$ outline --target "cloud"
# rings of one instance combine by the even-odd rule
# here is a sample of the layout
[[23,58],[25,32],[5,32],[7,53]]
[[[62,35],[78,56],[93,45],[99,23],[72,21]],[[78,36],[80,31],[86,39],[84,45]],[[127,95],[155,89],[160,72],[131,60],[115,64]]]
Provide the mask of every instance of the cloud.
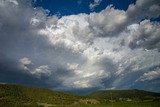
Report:
[[147,73],[144,73],[143,76],[142,76],[137,80],[142,81],[148,81],[156,79],[160,77],[160,72],[159,68],[155,71],[151,71]]
[[[18,5],[7,0],[0,4],[0,78],[0,82],[11,83],[12,79],[15,83],[48,87],[54,89],[72,90],[72,91],[85,89],[90,91],[97,89],[112,89],[110,88],[118,89],[141,88],[140,86],[146,86],[144,88],[152,91],[157,90],[157,85],[159,85],[159,79],[157,76],[159,72],[160,58],[159,48],[160,46],[160,40],[159,35],[160,31],[159,22],[149,20],[158,17],[159,2],[154,0],[149,1],[143,0],[139,0],[134,4],[130,5],[127,11],[116,9],[111,5],[107,7],[103,10],[97,13],[92,13],[88,14],[82,13],[75,15],[63,16],[59,18],[56,16],[48,16],[46,10],[39,8],[33,8],[30,3],[23,1],[17,1]],[[152,88],[148,87],[152,85],[151,80],[154,80],[155,84]],[[147,87],[145,81],[149,81],[150,85]],[[155,11],[154,14],[150,11]]]
[[4,5],[6,3],[13,3],[14,5],[18,5],[18,4],[17,0],[1,0],[0,3],[0,5]]
[[111,5],[109,6],[105,9],[103,10],[99,13],[93,13],[89,15],[88,22],[90,26],[90,28],[95,32],[93,33],[97,36],[104,36],[102,37],[109,36],[114,36],[118,34],[116,33],[119,33],[123,28],[124,30],[123,25],[124,27],[127,21],[127,16],[125,12],[125,11],[120,10],[116,9]]
[[94,3],[90,3],[89,8],[91,9],[89,10],[93,10],[99,5],[101,5],[99,4],[103,1],[101,0],[94,0]]
[[83,81],[85,80],[81,81],[77,81],[73,82],[74,89],[75,88],[89,88],[93,86],[87,82],[89,81]]
[[74,73],[72,74],[73,76],[68,78],[68,79],[64,81],[64,86],[66,87],[81,88],[88,88],[103,87],[101,84],[102,80],[101,82],[101,79],[106,78],[110,76],[110,74],[104,71],[103,68],[98,66],[92,67],[94,64],[92,65],[89,64],[91,63],[87,63],[84,65],[72,64],[68,64],[69,68],[68,66],[68,70],[69,70]]
[[31,60],[30,60],[26,57],[22,58],[19,60],[19,62],[21,67],[25,70],[29,70],[29,68],[27,66],[31,64],[32,64]]
[[27,58],[25,57],[23,58],[18,61],[24,65],[28,65],[31,64],[31,61]]
[[49,65],[42,65],[37,67],[33,64],[29,58],[25,57],[20,59],[19,60],[20,66],[24,71],[25,69],[26,73],[28,73],[32,75],[38,77],[36,78],[41,78],[43,76],[47,76],[47,77],[51,75],[52,71],[51,70],[48,66]]
[[160,31],[160,24],[159,26],[158,22],[150,22],[149,20],[145,20],[141,22],[139,23],[141,24],[133,24],[129,26],[128,25],[129,34],[130,32],[129,36],[130,35],[128,38],[128,43],[129,41],[128,45],[132,48],[134,49],[135,48],[141,47],[148,50],[153,49],[157,49],[159,52],[160,48],[159,49],[160,45],[160,39],[159,35]]
[[36,68],[35,69],[35,70],[30,73],[34,75],[35,75],[39,78],[42,76],[50,76],[51,74],[50,68],[46,65],[41,65],[43,66],[40,66]]
[[[18,1],[14,0],[14,2],[9,0],[5,0],[0,2],[0,34],[1,32],[0,39],[0,67],[1,71],[0,75],[1,79],[0,80],[7,83],[13,83],[30,85],[35,86],[41,86],[50,87],[50,85],[44,81],[42,82],[43,81],[34,77],[34,76],[29,73],[31,69],[44,64],[37,63],[38,60],[40,56],[35,56],[38,54],[42,53],[42,49],[39,47],[43,48],[49,46],[49,45],[43,36],[39,35],[38,35],[37,31],[42,28],[45,24],[43,23],[46,17],[46,12],[42,9],[35,9],[30,5],[29,1]],[[36,26],[31,24],[30,22],[31,22],[33,18],[35,18],[39,20],[39,22]],[[18,5],[14,3],[18,2]]]
[[160,1],[156,0],[137,0],[134,6],[134,4],[129,5],[128,10],[126,11],[128,16],[130,19],[131,20],[136,20],[143,19],[147,18],[147,19],[159,17],[160,13],[159,12],[160,8],[159,3],[160,5]]

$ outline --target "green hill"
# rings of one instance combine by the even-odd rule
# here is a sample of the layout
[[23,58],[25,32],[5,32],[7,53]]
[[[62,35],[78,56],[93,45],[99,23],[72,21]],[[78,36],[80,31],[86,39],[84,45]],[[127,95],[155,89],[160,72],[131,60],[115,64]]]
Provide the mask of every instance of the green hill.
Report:
[[[159,105],[160,97],[160,93],[156,93],[139,90],[114,90],[102,91],[98,91],[86,96],[80,96],[69,93],[67,93],[59,91],[55,91],[43,88],[36,88],[24,86],[7,84],[0,84],[0,107],[25,107],[23,106],[32,107],[61,107],[66,106],[77,107],[88,107],[88,105],[94,106],[97,107],[103,107],[103,106],[99,106],[104,104],[104,106],[105,107],[106,107],[106,104],[111,104],[111,102],[114,102],[118,104],[117,105],[121,104],[123,105],[125,103],[121,103],[122,102],[142,102],[145,104],[154,104],[155,101],[157,105]],[[151,103],[146,103],[146,101],[153,102]]]
[[111,101],[150,101],[148,100],[153,101],[159,100],[160,102],[160,93],[149,92],[147,91],[139,90],[135,89],[133,90],[107,90],[99,91],[92,93],[89,95],[88,96],[88,97],[96,99],[102,102]]
[[50,105],[55,105],[53,106],[60,105],[64,105],[62,104],[68,105],[73,104],[73,103],[78,101],[82,98],[79,96],[78,96],[68,93],[66,93],[58,91],[53,91],[48,89],[40,88],[35,88],[23,86],[15,85],[4,84],[0,84],[0,107],[8,106],[12,106],[13,107],[13,105],[18,106],[26,105],[31,106],[43,105],[47,105],[48,103],[48,107]]

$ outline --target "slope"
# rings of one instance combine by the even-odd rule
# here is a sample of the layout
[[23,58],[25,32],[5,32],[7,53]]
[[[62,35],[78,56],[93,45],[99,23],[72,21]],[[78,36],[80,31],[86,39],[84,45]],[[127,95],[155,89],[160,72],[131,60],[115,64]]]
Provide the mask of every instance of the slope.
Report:
[[159,100],[160,102],[160,93],[151,92],[140,90],[135,89],[133,90],[106,90],[94,92],[89,95],[88,96],[88,97],[96,99],[102,102],[111,101],[148,101],[151,100],[149,101],[153,100],[151,101]]
[[68,93],[66,93],[58,91],[53,91],[48,89],[42,88],[35,88],[23,86],[16,85],[4,84],[0,84],[0,106],[11,106],[15,105],[16,107],[19,106],[25,105],[32,106],[36,106],[38,102],[39,106],[40,105],[44,103],[45,104],[57,105],[61,105],[66,104],[64,105],[69,105],[80,100],[81,98],[82,97],[78,96]]

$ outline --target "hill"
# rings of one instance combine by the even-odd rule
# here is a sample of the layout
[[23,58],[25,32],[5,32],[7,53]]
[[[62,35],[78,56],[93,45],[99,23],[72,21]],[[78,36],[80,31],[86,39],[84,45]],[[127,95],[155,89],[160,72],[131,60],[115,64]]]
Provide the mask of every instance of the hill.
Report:
[[[112,102],[144,102],[146,105],[145,101],[149,101],[152,102],[153,105],[155,101],[158,105],[160,104],[156,102],[159,102],[160,100],[160,93],[157,93],[140,90],[112,90],[98,91],[93,93],[86,96],[80,96],[69,93],[58,91],[51,90],[43,88],[36,88],[24,86],[7,84],[0,84],[0,107],[27,107],[40,107],[38,106],[45,107],[53,107],[71,106],[73,107],[83,105],[82,107],[89,104],[90,105],[96,105],[99,107],[102,103],[106,107],[106,104],[110,104]],[[147,103],[150,104],[152,103]]]
[[59,91],[55,91],[43,88],[35,88],[23,86],[16,85],[4,84],[0,84],[0,107],[8,106],[12,106],[15,105],[16,107],[19,106],[21,107],[23,105],[29,106],[46,105],[61,105],[66,104],[64,105],[69,105],[80,100],[82,98],[79,96],[77,96],[73,94],[61,92]]
[[140,90],[135,89],[133,90],[106,90],[94,92],[89,95],[88,96],[88,97],[93,98],[102,102],[109,101],[148,101],[148,100],[152,101],[155,100],[153,101],[159,100],[160,102],[160,93],[151,92]]

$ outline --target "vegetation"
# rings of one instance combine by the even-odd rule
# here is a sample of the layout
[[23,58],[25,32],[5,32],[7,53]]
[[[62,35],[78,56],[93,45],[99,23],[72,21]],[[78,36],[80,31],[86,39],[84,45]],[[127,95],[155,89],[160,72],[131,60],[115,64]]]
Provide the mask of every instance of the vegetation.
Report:
[[88,97],[96,99],[102,102],[106,102],[108,101],[113,102],[122,101],[120,102],[127,101],[127,102],[134,101],[160,101],[160,93],[149,92],[147,91],[139,90],[136,89],[132,90],[110,90],[98,91],[93,93],[89,95],[88,96]]
[[116,102],[112,103],[98,104],[96,104],[92,105],[94,104],[82,105],[76,106],[79,107],[159,107],[160,103],[160,102],[156,101],[152,102],[154,101],[144,101],[146,102],[142,101],[144,102]]
[[98,91],[86,96],[80,96],[69,93],[59,92],[61,91],[55,91],[43,88],[35,88],[23,86],[6,84],[0,84],[0,107],[60,107],[64,106],[77,107],[157,107],[160,103],[160,93],[156,93],[139,90],[114,90],[102,91]]
[[29,105],[30,106],[47,105],[45,104],[60,105],[64,104],[67,105],[72,104],[77,101],[82,97],[71,94],[58,91],[52,91],[48,89],[36,88],[29,87],[23,86],[13,85],[5,84],[1,84],[0,87],[0,107],[3,106],[3,107],[7,105],[8,106],[15,105],[16,107],[19,106],[25,105],[25,106]]

